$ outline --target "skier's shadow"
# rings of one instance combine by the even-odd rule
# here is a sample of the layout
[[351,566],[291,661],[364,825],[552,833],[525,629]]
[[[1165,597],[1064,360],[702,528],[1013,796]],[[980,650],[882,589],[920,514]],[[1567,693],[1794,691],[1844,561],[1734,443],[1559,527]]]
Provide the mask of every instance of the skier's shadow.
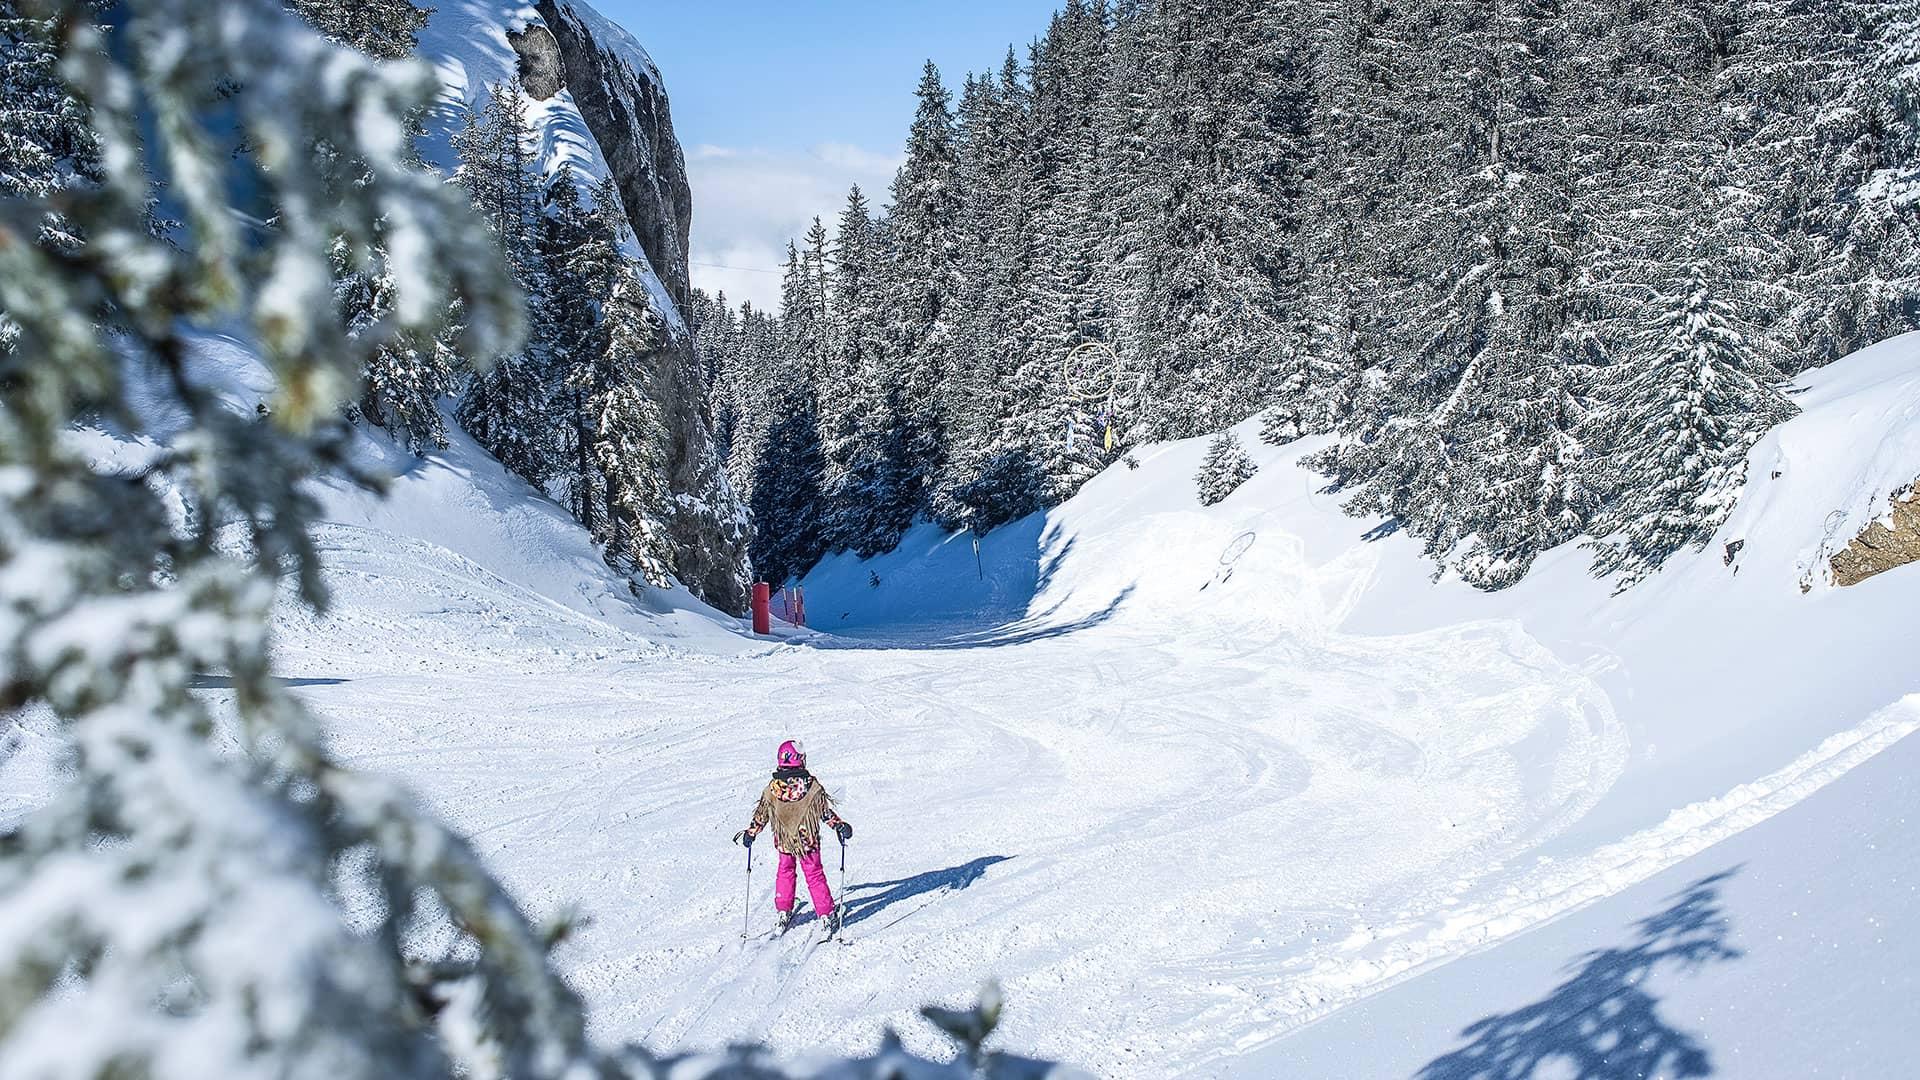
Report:
[[[982,877],[989,866],[1009,860],[1011,856],[986,856],[953,867],[922,873],[899,880],[853,884],[847,890],[848,913],[844,922],[850,926],[864,921],[904,901],[930,893],[965,889]],[[912,915],[917,907],[885,924],[890,926]]]

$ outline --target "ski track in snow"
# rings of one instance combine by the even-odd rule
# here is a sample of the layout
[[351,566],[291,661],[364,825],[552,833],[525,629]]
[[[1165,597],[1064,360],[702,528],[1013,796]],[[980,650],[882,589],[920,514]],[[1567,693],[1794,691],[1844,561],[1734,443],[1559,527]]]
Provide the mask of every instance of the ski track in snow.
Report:
[[[1602,796],[1624,763],[1623,733],[1603,693],[1509,622],[1480,622],[1415,634],[1363,638],[1308,627],[1252,643],[1198,624],[1117,622],[1049,637],[934,649],[839,638],[821,647],[752,645],[737,653],[669,649],[557,604],[433,545],[339,525],[321,531],[336,601],[331,615],[283,614],[282,665],[288,676],[344,680],[301,688],[352,763],[405,776],[473,841],[537,914],[577,901],[596,923],[561,954],[569,980],[593,1002],[599,1035],[692,1049],[757,1037],[789,1050],[867,1050],[889,1024],[927,1053],[945,1045],[915,1014],[921,1003],[964,1001],[982,978],[999,975],[1010,994],[1003,1043],[1123,1078],[1202,1070],[1448,958],[1483,947],[1634,884],[1792,804],[1920,725],[1920,698],[1889,709],[1770,775],[1573,860],[1534,859],[1530,851]],[[774,852],[755,850],[751,941],[740,940],[744,855],[726,840],[745,821],[777,739],[800,734],[858,832],[848,851],[849,944],[820,943],[801,888],[801,924],[769,941]],[[828,847],[828,876],[839,891],[838,849]]]
[[[921,1003],[963,1001],[984,977],[1000,975],[1010,996],[1004,1043],[1118,1076],[1164,1075],[1325,1005],[1329,993],[1302,996],[1301,973],[1348,973],[1374,940],[1447,907],[1598,798],[1622,764],[1625,746],[1604,694],[1509,623],[1487,622],[1388,638],[1289,629],[1251,642],[1208,625],[1121,621],[1049,637],[960,648],[895,648],[843,638],[836,648],[756,647],[736,656],[664,649],[515,586],[434,545],[336,524],[320,532],[336,602],[326,618],[287,611],[280,650],[286,675],[345,680],[303,688],[349,762],[402,775],[473,841],[537,913],[576,901],[597,921],[561,958],[570,979],[594,1004],[599,1034],[688,1049],[754,1036],[788,1049],[863,1050],[891,1023],[917,1048],[936,1053],[944,1044],[914,1013]],[[848,852],[851,944],[812,949],[800,932],[769,942],[739,940],[744,863],[726,837],[745,823],[778,737],[801,735],[858,833]],[[770,928],[773,852],[760,844],[753,878],[755,931]],[[838,849],[828,848],[829,875],[838,890]]]

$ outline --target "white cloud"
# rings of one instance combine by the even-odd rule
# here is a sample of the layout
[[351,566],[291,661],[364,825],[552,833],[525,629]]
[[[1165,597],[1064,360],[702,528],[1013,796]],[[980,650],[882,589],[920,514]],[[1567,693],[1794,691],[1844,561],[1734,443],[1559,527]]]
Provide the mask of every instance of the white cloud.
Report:
[[700,145],[688,151],[687,160],[694,201],[691,274],[694,285],[709,292],[724,291],[731,303],[749,300],[757,307],[777,309],[787,241],[801,239],[816,215],[832,230],[850,187],[857,182],[877,209],[902,158],[842,143],[824,143],[799,152]]

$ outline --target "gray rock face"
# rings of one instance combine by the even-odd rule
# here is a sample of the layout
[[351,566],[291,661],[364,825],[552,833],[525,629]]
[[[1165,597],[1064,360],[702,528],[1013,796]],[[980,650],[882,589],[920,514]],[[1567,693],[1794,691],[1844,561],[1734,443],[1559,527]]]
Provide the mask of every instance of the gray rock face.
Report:
[[569,0],[538,0],[536,8],[557,42],[564,81],[614,173],[638,241],[677,303],[684,305],[690,293],[687,263],[693,199],[682,152],[673,130],[666,94],[655,72],[637,71],[627,60],[595,39],[588,22]]
[[[512,37],[528,92],[543,98],[567,89],[609,164],[637,242],[676,305],[684,306],[691,292],[687,263],[692,199],[682,151],[673,130],[666,95],[657,73],[636,46],[597,40],[594,28],[608,25],[589,9],[583,15],[570,0],[537,0],[537,10],[544,23]],[[674,332],[654,357],[654,389],[664,406],[669,430],[669,467],[674,506],[666,527],[674,545],[674,576],[702,599],[730,613],[744,613],[748,599],[747,518],[726,480],[713,447],[711,418],[706,414],[703,374],[689,334]],[[541,95],[529,73],[553,72],[553,89]]]
[[509,30],[507,36],[518,57],[518,74],[527,93],[536,99],[545,100],[557,94],[564,88],[559,47],[554,35],[543,25],[531,24],[523,30]]

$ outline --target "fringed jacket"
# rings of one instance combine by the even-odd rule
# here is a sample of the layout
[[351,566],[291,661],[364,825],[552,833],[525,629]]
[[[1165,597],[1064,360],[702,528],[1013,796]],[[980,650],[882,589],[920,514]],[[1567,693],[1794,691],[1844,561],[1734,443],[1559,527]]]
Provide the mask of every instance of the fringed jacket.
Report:
[[820,849],[820,824],[836,825],[842,821],[833,808],[833,799],[821,783],[803,768],[784,768],[776,770],[760,798],[747,834],[751,839],[771,823],[776,847],[783,853],[800,855]]

